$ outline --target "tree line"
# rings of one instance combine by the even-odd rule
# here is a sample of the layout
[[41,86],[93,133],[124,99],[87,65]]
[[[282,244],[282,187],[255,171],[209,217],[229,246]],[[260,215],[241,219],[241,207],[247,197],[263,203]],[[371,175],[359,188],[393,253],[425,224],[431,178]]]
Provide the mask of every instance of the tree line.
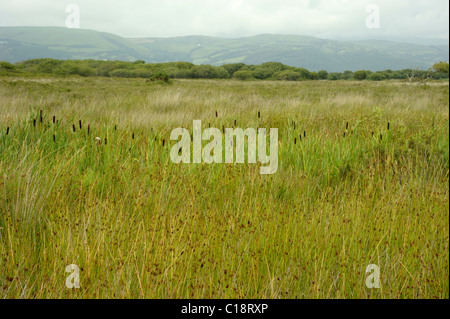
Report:
[[226,79],[233,78],[241,80],[279,80],[294,81],[317,80],[365,80],[378,81],[396,79],[400,80],[421,81],[432,79],[449,79],[449,66],[448,62],[437,63],[431,68],[427,70],[411,69],[378,71],[374,72],[367,70],[336,72],[328,72],[324,70],[312,72],[304,68],[294,67],[277,62],[269,62],[258,65],[249,65],[242,63],[225,64],[221,66],[203,65],[197,65],[187,62],[150,63],[140,60],[133,62],[93,60],[62,60],[45,58],[22,61],[14,64],[6,62],[0,62],[0,74],[45,74],[66,76],[67,75],[116,77],[129,78],[144,78],[168,81],[172,79]]

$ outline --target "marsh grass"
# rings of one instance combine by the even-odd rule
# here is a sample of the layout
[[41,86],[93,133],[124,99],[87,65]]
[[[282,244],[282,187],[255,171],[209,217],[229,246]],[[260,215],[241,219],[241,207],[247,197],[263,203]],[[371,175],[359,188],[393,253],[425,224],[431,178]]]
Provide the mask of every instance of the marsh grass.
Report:
[[[425,87],[398,82],[300,82],[176,81],[170,86],[138,80],[99,78],[2,78],[0,84],[0,296],[4,298],[449,298],[449,204],[448,83],[433,83]],[[175,165],[170,160],[170,130],[181,126],[191,130],[193,119],[201,119],[204,127],[279,127],[279,165],[277,174],[265,176],[259,174],[259,164],[201,164]],[[65,288],[65,267],[76,263],[81,269],[81,289]],[[365,288],[365,270],[368,264],[377,264],[381,270],[381,289]]]

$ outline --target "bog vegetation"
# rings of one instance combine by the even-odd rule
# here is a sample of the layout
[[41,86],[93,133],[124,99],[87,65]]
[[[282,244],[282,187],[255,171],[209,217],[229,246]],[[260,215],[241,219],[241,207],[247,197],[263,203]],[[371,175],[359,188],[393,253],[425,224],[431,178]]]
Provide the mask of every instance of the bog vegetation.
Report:
[[[175,80],[169,86],[158,76],[154,80],[105,77],[3,76],[0,80],[0,295],[4,298],[415,298],[449,298],[449,82],[432,82],[426,85],[410,85],[403,81],[292,81]],[[174,164],[170,159],[169,131],[178,126],[191,130],[193,118],[216,127],[275,127],[279,129],[279,167],[275,175],[260,175],[258,164]],[[365,286],[366,266],[377,264],[381,271],[381,289],[369,289]],[[80,267],[80,289],[66,289],[66,267],[72,263]],[[99,65],[86,70],[110,75],[109,66],[120,65],[130,73],[141,69],[127,69],[132,64],[95,62]],[[29,61],[13,67],[21,72],[45,65]],[[185,64],[185,73],[204,69]],[[65,63],[50,60],[64,70]],[[230,75],[224,65],[220,72]]]

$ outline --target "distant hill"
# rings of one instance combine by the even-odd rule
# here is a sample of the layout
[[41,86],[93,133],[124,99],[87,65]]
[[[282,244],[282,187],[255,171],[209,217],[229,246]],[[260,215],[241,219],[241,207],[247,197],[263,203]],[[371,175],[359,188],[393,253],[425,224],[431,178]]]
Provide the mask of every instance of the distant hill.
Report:
[[0,27],[0,60],[11,62],[16,62],[34,58],[79,59],[99,59],[132,61],[138,59],[147,59],[150,53],[144,48],[124,38],[113,34],[81,29],[71,29],[59,27]]
[[152,38],[130,39],[134,43],[143,46],[153,53],[153,61],[166,62],[177,60],[192,62],[196,64],[209,64],[216,65],[240,62],[248,64],[259,64],[270,61],[282,63],[288,65],[307,68],[312,71],[324,70],[340,72],[351,70],[367,69],[375,71],[379,70],[411,68],[427,68],[440,61],[448,61],[449,57],[448,47],[429,46],[376,40],[352,42],[335,41],[296,35],[259,35],[257,36],[233,39],[219,38],[200,36],[192,36],[169,38]]
[[297,35],[271,35],[267,34],[233,39],[201,36],[190,36],[167,38],[137,38],[127,39],[113,34],[81,29],[71,29],[55,27],[0,27],[0,60],[15,62],[33,58],[47,57],[61,59],[100,59],[129,61],[142,60],[149,62],[161,62],[184,61],[199,64],[219,65],[229,63],[261,64],[265,62],[280,62],[287,65],[305,68],[312,71],[324,69],[330,72],[365,69],[374,71],[390,69],[419,68],[427,68],[437,61],[449,61],[449,47],[445,45],[425,45],[377,40],[355,41],[336,41]]

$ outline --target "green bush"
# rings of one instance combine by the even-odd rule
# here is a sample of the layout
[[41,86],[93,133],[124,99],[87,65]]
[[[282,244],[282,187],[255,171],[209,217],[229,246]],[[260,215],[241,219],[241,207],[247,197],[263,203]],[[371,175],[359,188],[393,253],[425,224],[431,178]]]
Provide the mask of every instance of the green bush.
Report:
[[136,72],[132,70],[124,69],[116,69],[110,72],[109,71],[109,76],[114,77],[131,78],[136,77]]
[[336,72],[328,74],[328,80],[334,81],[339,80],[342,78],[342,73],[339,73]]
[[243,80],[248,80],[252,79],[265,80],[271,79],[292,81],[325,79],[332,80],[366,80],[379,81],[393,79],[405,79],[414,71],[416,81],[430,75],[434,79],[448,79],[448,63],[444,62],[438,63],[431,70],[413,70],[407,69],[394,71],[389,69],[384,71],[373,72],[366,70],[337,72],[329,73],[324,69],[314,73],[302,67],[291,67],[278,62],[269,62],[258,65],[247,65],[243,63],[229,63],[222,66],[198,65],[188,62],[146,63],[142,59],[133,62],[119,61],[87,60],[61,60],[45,58],[33,59],[14,64],[6,62],[0,62],[0,73],[7,74],[11,72],[16,72],[36,74],[47,74],[93,76],[108,76],[130,78],[149,78],[153,75],[161,72],[173,79],[222,79],[233,78]]
[[33,59],[29,65],[31,71],[36,73],[53,74],[54,74],[58,67],[64,62],[63,60],[59,60],[47,58],[43,59]]
[[302,80],[307,80],[311,79],[311,72],[304,68],[289,68],[292,70],[299,73],[301,75],[300,78]]
[[368,74],[367,71],[363,70],[358,71],[354,72],[353,77],[353,79],[360,81],[367,79]]
[[81,63],[85,61],[64,61],[64,62],[58,65],[53,71],[54,74],[63,75],[74,75],[87,76],[91,76],[95,74],[94,70],[87,65],[87,63]]
[[342,79],[347,80],[349,80],[353,78],[353,72],[348,70],[344,71],[344,72],[342,76]]
[[235,63],[233,64],[225,64],[221,66],[228,72],[228,73],[230,77],[233,77],[234,73],[242,69],[245,65],[244,63]]
[[433,66],[433,70],[434,70],[441,73],[449,74],[449,63],[447,62],[438,62],[440,63],[435,63]]
[[247,80],[254,79],[252,71],[248,70],[242,70],[234,72],[233,77],[240,80]]
[[328,72],[325,70],[320,70],[318,73],[318,78],[322,80],[324,80],[328,78]]
[[16,71],[17,69],[14,65],[8,62],[2,61],[0,61],[0,71]]
[[372,81],[381,81],[386,79],[386,76],[384,74],[380,73],[373,73],[369,75],[368,79]]
[[289,67],[281,63],[277,62],[268,62],[260,65],[250,67],[250,70],[253,71],[253,76],[254,78],[263,80],[268,79],[272,77],[277,73],[285,70],[289,68]]
[[318,73],[314,72],[310,72],[309,79],[312,80],[318,80],[319,78],[319,77]]
[[283,70],[285,71],[277,72],[274,76],[274,78],[278,80],[295,81],[296,81],[300,80],[302,76],[301,73],[291,70]]
[[163,72],[157,72],[159,73],[155,73],[152,77],[151,75],[150,81],[155,82],[159,82],[167,84],[171,84],[172,82],[172,81],[169,75]]
[[192,78],[214,79],[225,78],[229,78],[229,75],[226,69],[222,67],[217,67],[209,65],[196,65],[191,69],[192,71]]

